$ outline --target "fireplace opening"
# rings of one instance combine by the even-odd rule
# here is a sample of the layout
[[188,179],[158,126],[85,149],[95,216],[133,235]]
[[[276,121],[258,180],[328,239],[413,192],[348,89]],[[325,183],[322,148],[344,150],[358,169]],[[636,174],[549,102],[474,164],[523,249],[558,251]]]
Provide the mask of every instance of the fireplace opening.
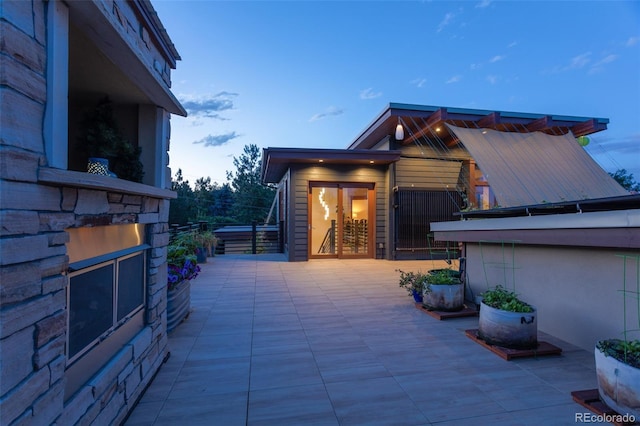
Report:
[[147,252],[150,246],[144,243],[144,229],[141,224],[69,229],[70,240],[66,247],[70,260],[68,274],[67,297],[68,327],[66,350],[67,359],[65,400],[71,396],[96,373],[129,341],[144,327],[144,316],[147,268]]

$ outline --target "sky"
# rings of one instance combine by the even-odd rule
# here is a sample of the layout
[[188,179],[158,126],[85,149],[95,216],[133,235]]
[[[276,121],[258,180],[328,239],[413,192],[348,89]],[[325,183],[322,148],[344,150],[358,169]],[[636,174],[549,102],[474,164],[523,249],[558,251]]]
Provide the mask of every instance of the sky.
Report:
[[198,178],[207,177],[221,185],[227,181],[226,171],[234,171],[233,158],[239,158],[245,146],[278,147],[345,148],[391,103],[397,103],[602,118],[610,119],[608,130],[591,135],[586,150],[609,173],[625,167],[640,183],[640,1],[275,1],[151,0],[181,58],[172,74],[172,91],[188,112],[189,117],[172,116],[170,163],[174,176],[179,168],[192,185]]

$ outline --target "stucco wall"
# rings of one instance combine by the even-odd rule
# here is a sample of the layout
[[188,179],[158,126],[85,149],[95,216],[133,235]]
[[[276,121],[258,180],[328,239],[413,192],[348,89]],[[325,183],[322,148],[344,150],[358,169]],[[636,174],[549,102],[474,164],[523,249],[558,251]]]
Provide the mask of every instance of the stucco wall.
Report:
[[[515,276],[515,290],[522,299],[536,306],[538,310],[538,326],[540,331],[548,333],[587,350],[592,350],[599,339],[615,337],[621,338],[624,327],[623,300],[621,291],[623,287],[623,258],[616,256],[622,254],[640,256],[640,251],[576,247],[529,246],[505,244],[505,245],[466,243],[468,281],[473,294],[478,294],[490,287],[500,283],[513,290]],[[638,301],[629,297],[627,301],[627,327],[638,328]],[[636,266],[633,260],[627,260],[627,286],[636,289]],[[635,338],[640,337],[636,332]]]

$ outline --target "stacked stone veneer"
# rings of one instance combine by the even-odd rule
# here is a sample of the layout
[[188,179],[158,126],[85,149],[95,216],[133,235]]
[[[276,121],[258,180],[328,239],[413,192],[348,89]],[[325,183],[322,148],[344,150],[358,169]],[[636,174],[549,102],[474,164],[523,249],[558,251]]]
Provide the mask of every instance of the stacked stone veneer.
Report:
[[[45,2],[38,0],[27,1],[3,0],[0,4],[0,336],[0,425],[32,425],[117,424],[121,422],[160,366],[167,353],[166,321],[166,248],[168,241],[168,201],[158,188],[149,187],[149,195],[145,195],[144,185],[132,184],[136,191],[127,191],[127,184],[120,183],[117,190],[110,189],[109,184],[88,186],[80,180],[75,185],[72,171],[63,183],[38,178],[47,167],[43,136],[43,126],[47,87],[46,78]],[[67,323],[66,289],[68,282],[65,272],[69,263],[65,246],[69,238],[66,228],[127,223],[144,223],[149,244],[145,327],[129,342],[90,380],[65,402],[65,382]]]
[[[0,380],[0,415],[2,424],[49,424],[72,425],[77,423],[116,424],[124,418],[160,366],[167,353],[166,318],[166,246],[168,242],[168,201],[149,197],[96,190],[43,186],[36,183],[2,180],[3,200],[13,199],[11,209],[2,209],[1,269],[0,354],[2,364]],[[146,223],[148,242],[151,246],[147,282],[146,327],[117,353],[93,378],[64,404],[65,357],[65,346],[67,331],[66,286],[68,282],[63,272],[67,266],[65,244],[68,240],[67,227],[114,223]],[[38,210],[32,210],[31,196],[39,198]],[[3,174],[12,169],[5,166]]]

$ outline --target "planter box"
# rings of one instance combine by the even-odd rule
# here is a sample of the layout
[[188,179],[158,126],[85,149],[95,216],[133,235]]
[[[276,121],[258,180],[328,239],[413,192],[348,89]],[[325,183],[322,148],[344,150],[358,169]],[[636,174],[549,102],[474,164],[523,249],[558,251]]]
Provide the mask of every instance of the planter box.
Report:
[[176,328],[186,317],[190,311],[190,280],[185,280],[179,284],[172,290],[168,290],[167,295],[167,332],[169,332]]
[[461,282],[460,284],[430,284],[430,291],[424,290],[423,293],[423,305],[432,310],[447,312],[455,312],[461,310],[464,306],[464,286]]
[[620,415],[633,415],[636,421],[640,419],[640,369],[635,368],[620,361],[611,356],[605,356],[597,347],[595,350],[595,360],[598,385],[598,392],[601,400]]
[[478,337],[489,344],[514,349],[531,349],[537,347],[537,311],[534,306],[534,311],[530,313],[520,313],[501,310],[492,307],[482,302],[480,311],[479,320]]

